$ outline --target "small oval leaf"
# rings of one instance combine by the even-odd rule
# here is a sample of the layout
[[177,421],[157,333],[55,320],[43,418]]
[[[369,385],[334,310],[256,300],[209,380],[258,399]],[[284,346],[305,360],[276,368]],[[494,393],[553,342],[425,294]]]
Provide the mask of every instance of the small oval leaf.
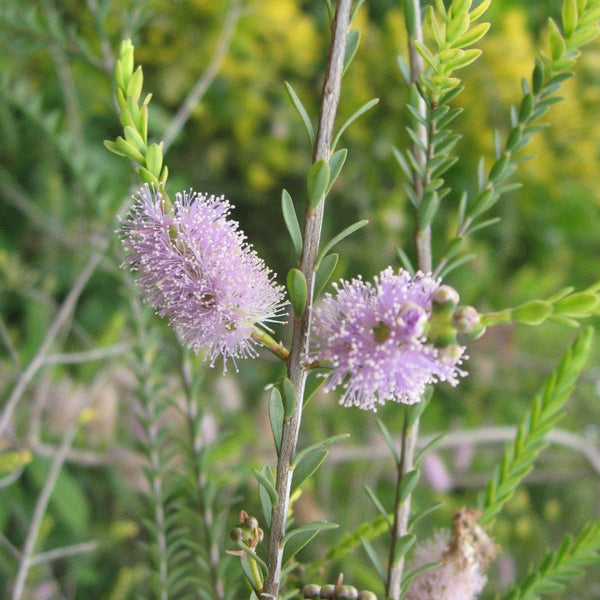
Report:
[[314,212],[325,195],[329,185],[330,177],[330,167],[328,161],[322,159],[314,162],[309,171],[307,180],[308,202],[310,212]]
[[292,493],[302,485],[318,468],[325,459],[328,453],[324,448],[320,450],[317,450],[305,456],[296,466],[293,473],[291,492]]
[[290,299],[296,318],[301,319],[306,306],[308,292],[307,287],[307,283],[303,273],[298,268],[294,268],[289,271],[287,278],[287,288]]
[[282,197],[281,201],[282,205],[282,211],[285,223],[293,245],[295,253],[297,259],[300,259],[303,245],[301,232],[292,198],[285,188],[282,192]]
[[339,257],[340,256],[336,253],[324,256],[317,268],[317,271],[315,276],[314,291],[314,298],[317,299],[327,284],[337,265]]
[[290,379],[285,377],[280,380],[279,385],[279,390],[280,390],[284,408],[284,415],[286,420],[289,419],[295,407],[296,402],[296,398],[295,389]]
[[284,408],[281,394],[277,388],[273,388],[269,397],[268,406],[269,418],[275,446],[278,456],[280,452],[281,441],[284,418]]

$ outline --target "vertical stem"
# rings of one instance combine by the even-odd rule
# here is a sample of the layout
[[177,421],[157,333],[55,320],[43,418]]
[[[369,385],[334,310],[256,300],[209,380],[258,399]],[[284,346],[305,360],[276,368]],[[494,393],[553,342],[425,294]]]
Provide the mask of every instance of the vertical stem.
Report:
[[[388,569],[386,596],[394,600],[399,600],[405,560],[403,556],[395,561],[394,552],[397,540],[407,534],[411,505],[411,496],[407,497],[402,503],[398,503],[400,486],[405,474],[414,468],[414,460],[419,428],[419,420],[417,417],[408,428],[406,419],[402,435],[401,461],[398,465],[398,475],[391,548]],[[409,57],[411,72],[411,80],[414,84],[420,79],[424,69],[423,60],[414,47],[414,40],[423,40],[420,0],[403,0],[403,6],[409,38]],[[417,230],[415,241],[418,269],[426,273],[432,272],[431,242],[431,229],[429,225],[422,230]],[[427,160],[426,153],[415,143],[412,150],[419,167],[424,167]],[[418,199],[422,200],[424,191],[423,181],[416,175],[414,190]],[[420,125],[418,131],[419,138],[426,147],[427,141],[427,132],[424,125]],[[427,112],[424,99],[420,98],[418,108],[420,114],[425,117]]]
[[[323,218],[324,197],[316,209],[305,216],[304,237],[300,268],[306,279],[308,290],[308,300],[304,313],[300,319],[295,319],[288,366],[288,376],[295,387],[296,401],[292,415],[284,422],[280,452],[278,457],[276,487],[279,502],[273,507],[269,537],[267,561],[269,572],[261,597],[265,600],[278,598],[282,566],[283,548],[281,541],[285,534],[292,478],[290,465],[295,453],[301,419],[303,399],[307,373],[306,365],[309,348],[309,337],[314,289],[315,266],[319,245]],[[340,93],[346,43],[352,0],[339,0],[332,26],[332,34],[326,71],[322,92],[320,113],[317,133],[313,154],[313,161],[329,160],[333,129]]]

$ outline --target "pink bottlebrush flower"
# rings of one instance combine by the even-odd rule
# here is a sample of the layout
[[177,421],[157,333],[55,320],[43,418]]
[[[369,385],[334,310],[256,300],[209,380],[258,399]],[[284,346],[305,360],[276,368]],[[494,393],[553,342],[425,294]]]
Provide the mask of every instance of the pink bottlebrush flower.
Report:
[[477,519],[481,514],[477,511],[462,508],[454,517],[452,536],[447,530],[440,530],[430,539],[416,546],[414,557],[409,567],[415,569],[433,563],[441,564],[424,571],[414,578],[404,596],[405,600],[476,600],[486,584],[487,579],[484,573],[490,561],[494,559],[496,554],[496,546],[489,536],[477,523]]
[[420,400],[427,384],[445,380],[456,386],[458,377],[465,374],[456,367],[462,362],[464,348],[456,345],[439,348],[426,339],[427,329],[432,310],[432,299],[440,283],[427,275],[419,273],[413,278],[405,271],[401,270],[396,273],[389,267],[376,277],[373,284],[358,278],[335,285],[336,295],[328,294],[314,313],[314,326],[315,344],[312,359],[329,363],[331,370],[327,375],[326,392],[342,385],[343,391],[340,404],[375,410],[378,405],[390,400],[412,405]]
[[246,241],[245,235],[238,228],[238,223],[228,218],[232,205],[223,197],[208,196],[191,191],[177,194],[173,207],[167,210],[160,191],[145,185],[134,197],[135,203],[121,230],[122,243],[127,255],[123,264],[136,274],[136,281],[144,300],[150,303],[161,317],[167,317],[183,343],[195,351],[205,350],[205,358],[213,366],[218,356],[223,356],[224,371],[227,360],[255,356],[257,342],[252,338],[255,326],[277,321],[283,314],[283,288],[274,282],[274,276]]

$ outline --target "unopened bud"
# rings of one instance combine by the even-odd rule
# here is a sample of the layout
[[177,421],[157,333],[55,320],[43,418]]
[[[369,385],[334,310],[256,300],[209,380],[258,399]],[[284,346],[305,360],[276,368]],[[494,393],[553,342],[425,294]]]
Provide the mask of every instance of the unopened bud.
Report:
[[245,518],[245,522],[244,525],[249,528],[253,529],[258,527],[258,522],[256,518],[252,516]]
[[230,535],[231,539],[235,542],[242,541],[244,534],[243,530],[239,527],[236,527],[231,530]]
[[453,315],[453,323],[456,328],[467,337],[473,339],[477,339],[484,333],[486,328],[481,324],[481,317],[475,308],[470,306],[458,307]]
[[332,584],[327,584],[323,586],[322,587],[320,591],[320,597],[326,599],[334,598],[336,593],[336,586]]
[[316,584],[309,584],[304,587],[302,592],[305,599],[314,599],[319,597],[321,590],[321,586]]
[[343,599],[349,599],[353,600],[358,598],[358,590],[354,586],[348,585],[344,585],[340,587],[336,598]]
[[457,293],[455,289],[450,286],[446,285],[442,285],[435,291],[432,297],[433,303],[438,304],[452,304],[454,308],[457,306],[460,300],[459,294]]
[[368,590],[363,590],[365,591],[361,591],[358,597],[358,600],[377,600],[377,596],[372,592]]

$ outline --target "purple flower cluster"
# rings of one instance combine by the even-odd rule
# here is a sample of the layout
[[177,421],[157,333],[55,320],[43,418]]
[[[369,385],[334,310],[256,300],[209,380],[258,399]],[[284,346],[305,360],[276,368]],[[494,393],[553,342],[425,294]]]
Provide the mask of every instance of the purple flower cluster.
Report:
[[177,194],[173,207],[167,210],[160,192],[146,185],[134,197],[135,202],[128,218],[122,225],[122,243],[127,255],[124,265],[137,274],[136,281],[144,300],[150,303],[161,317],[167,317],[183,343],[197,352],[204,348],[206,360],[213,366],[218,356],[222,355],[224,368],[228,358],[242,358],[256,355],[255,326],[279,320],[284,310],[283,288],[274,283],[274,276],[245,240],[245,235],[238,228],[238,223],[228,218],[232,205],[223,197],[208,196],[191,191]]
[[328,374],[325,388],[328,392],[341,385],[343,390],[340,404],[375,410],[378,405],[390,401],[412,404],[421,400],[426,384],[444,381],[457,385],[457,377],[465,374],[456,367],[462,361],[464,348],[456,346],[437,348],[425,338],[432,307],[432,298],[440,284],[430,276],[419,273],[413,279],[405,270],[395,273],[390,266],[376,277],[373,284],[358,278],[335,285],[336,295],[327,294],[323,302],[314,312],[314,328],[315,342],[312,359],[326,363],[332,368]]

